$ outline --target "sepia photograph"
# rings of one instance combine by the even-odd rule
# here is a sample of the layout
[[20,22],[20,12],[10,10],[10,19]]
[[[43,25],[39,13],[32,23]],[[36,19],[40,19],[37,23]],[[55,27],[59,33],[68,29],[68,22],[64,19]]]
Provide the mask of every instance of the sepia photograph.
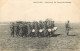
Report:
[[0,51],[80,51],[80,1],[78,0],[0,0]]

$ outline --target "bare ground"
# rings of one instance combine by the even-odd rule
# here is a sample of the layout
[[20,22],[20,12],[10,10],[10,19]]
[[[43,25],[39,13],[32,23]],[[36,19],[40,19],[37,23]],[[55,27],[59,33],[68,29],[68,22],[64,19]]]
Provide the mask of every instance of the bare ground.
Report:
[[65,34],[65,30],[64,25],[60,24],[58,25],[57,23],[58,28],[59,27],[56,33],[57,34],[61,34],[59,36],[53,37],[48,38],[50,37],[46,38],[48,37],[37,38],[39,37],[32,37],[34,38],[28,37],[22,37],[24,38],[20,37],[16,37],[18,36],[12,37],[11,38],[9,27],[9,25],[0,25],[0,51],[80,51],[80,34],[79,30],[80,32],[80,27],[75,25],[71,26],[75,28],[74,29],[70,31],[70,36],[68,36]]

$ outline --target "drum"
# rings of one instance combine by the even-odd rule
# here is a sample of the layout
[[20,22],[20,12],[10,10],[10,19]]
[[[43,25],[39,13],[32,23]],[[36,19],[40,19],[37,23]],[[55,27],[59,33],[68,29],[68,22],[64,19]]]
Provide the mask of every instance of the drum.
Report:
[[53,30],[49,29],[48,28],[48,32],[51,32]]
[[32,29],[32,32],[35,32],[35,29]]
[[43,32],[43,29],[40,29],[39,32]]

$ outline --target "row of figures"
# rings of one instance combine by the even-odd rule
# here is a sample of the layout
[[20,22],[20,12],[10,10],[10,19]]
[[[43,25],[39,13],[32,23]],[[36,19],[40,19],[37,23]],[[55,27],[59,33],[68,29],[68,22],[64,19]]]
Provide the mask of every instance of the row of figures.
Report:
[[30,22],[24,22],[20,21],[22,22],[18,21],[20,22],[15,22],[11,23],[10,28],[11,32],[11,36],[15,37],[14,36],[16,35],[17,36],[25,37],[23,36],[28,37],[49,37],[54,36],[55,32],[57,29],[57,27],[55,27],[54,22],[55,21],[45,20],[47,21],[42,21],[36,22],[38,21]]

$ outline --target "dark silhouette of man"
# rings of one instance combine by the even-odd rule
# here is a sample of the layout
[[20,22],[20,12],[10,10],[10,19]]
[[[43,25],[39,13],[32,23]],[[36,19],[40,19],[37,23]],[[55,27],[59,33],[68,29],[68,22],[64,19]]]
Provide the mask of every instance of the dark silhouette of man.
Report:
[[66,24],[66,32],[68,36],[69,34],[70,27],[69,23],[69,19],[68,22]]

